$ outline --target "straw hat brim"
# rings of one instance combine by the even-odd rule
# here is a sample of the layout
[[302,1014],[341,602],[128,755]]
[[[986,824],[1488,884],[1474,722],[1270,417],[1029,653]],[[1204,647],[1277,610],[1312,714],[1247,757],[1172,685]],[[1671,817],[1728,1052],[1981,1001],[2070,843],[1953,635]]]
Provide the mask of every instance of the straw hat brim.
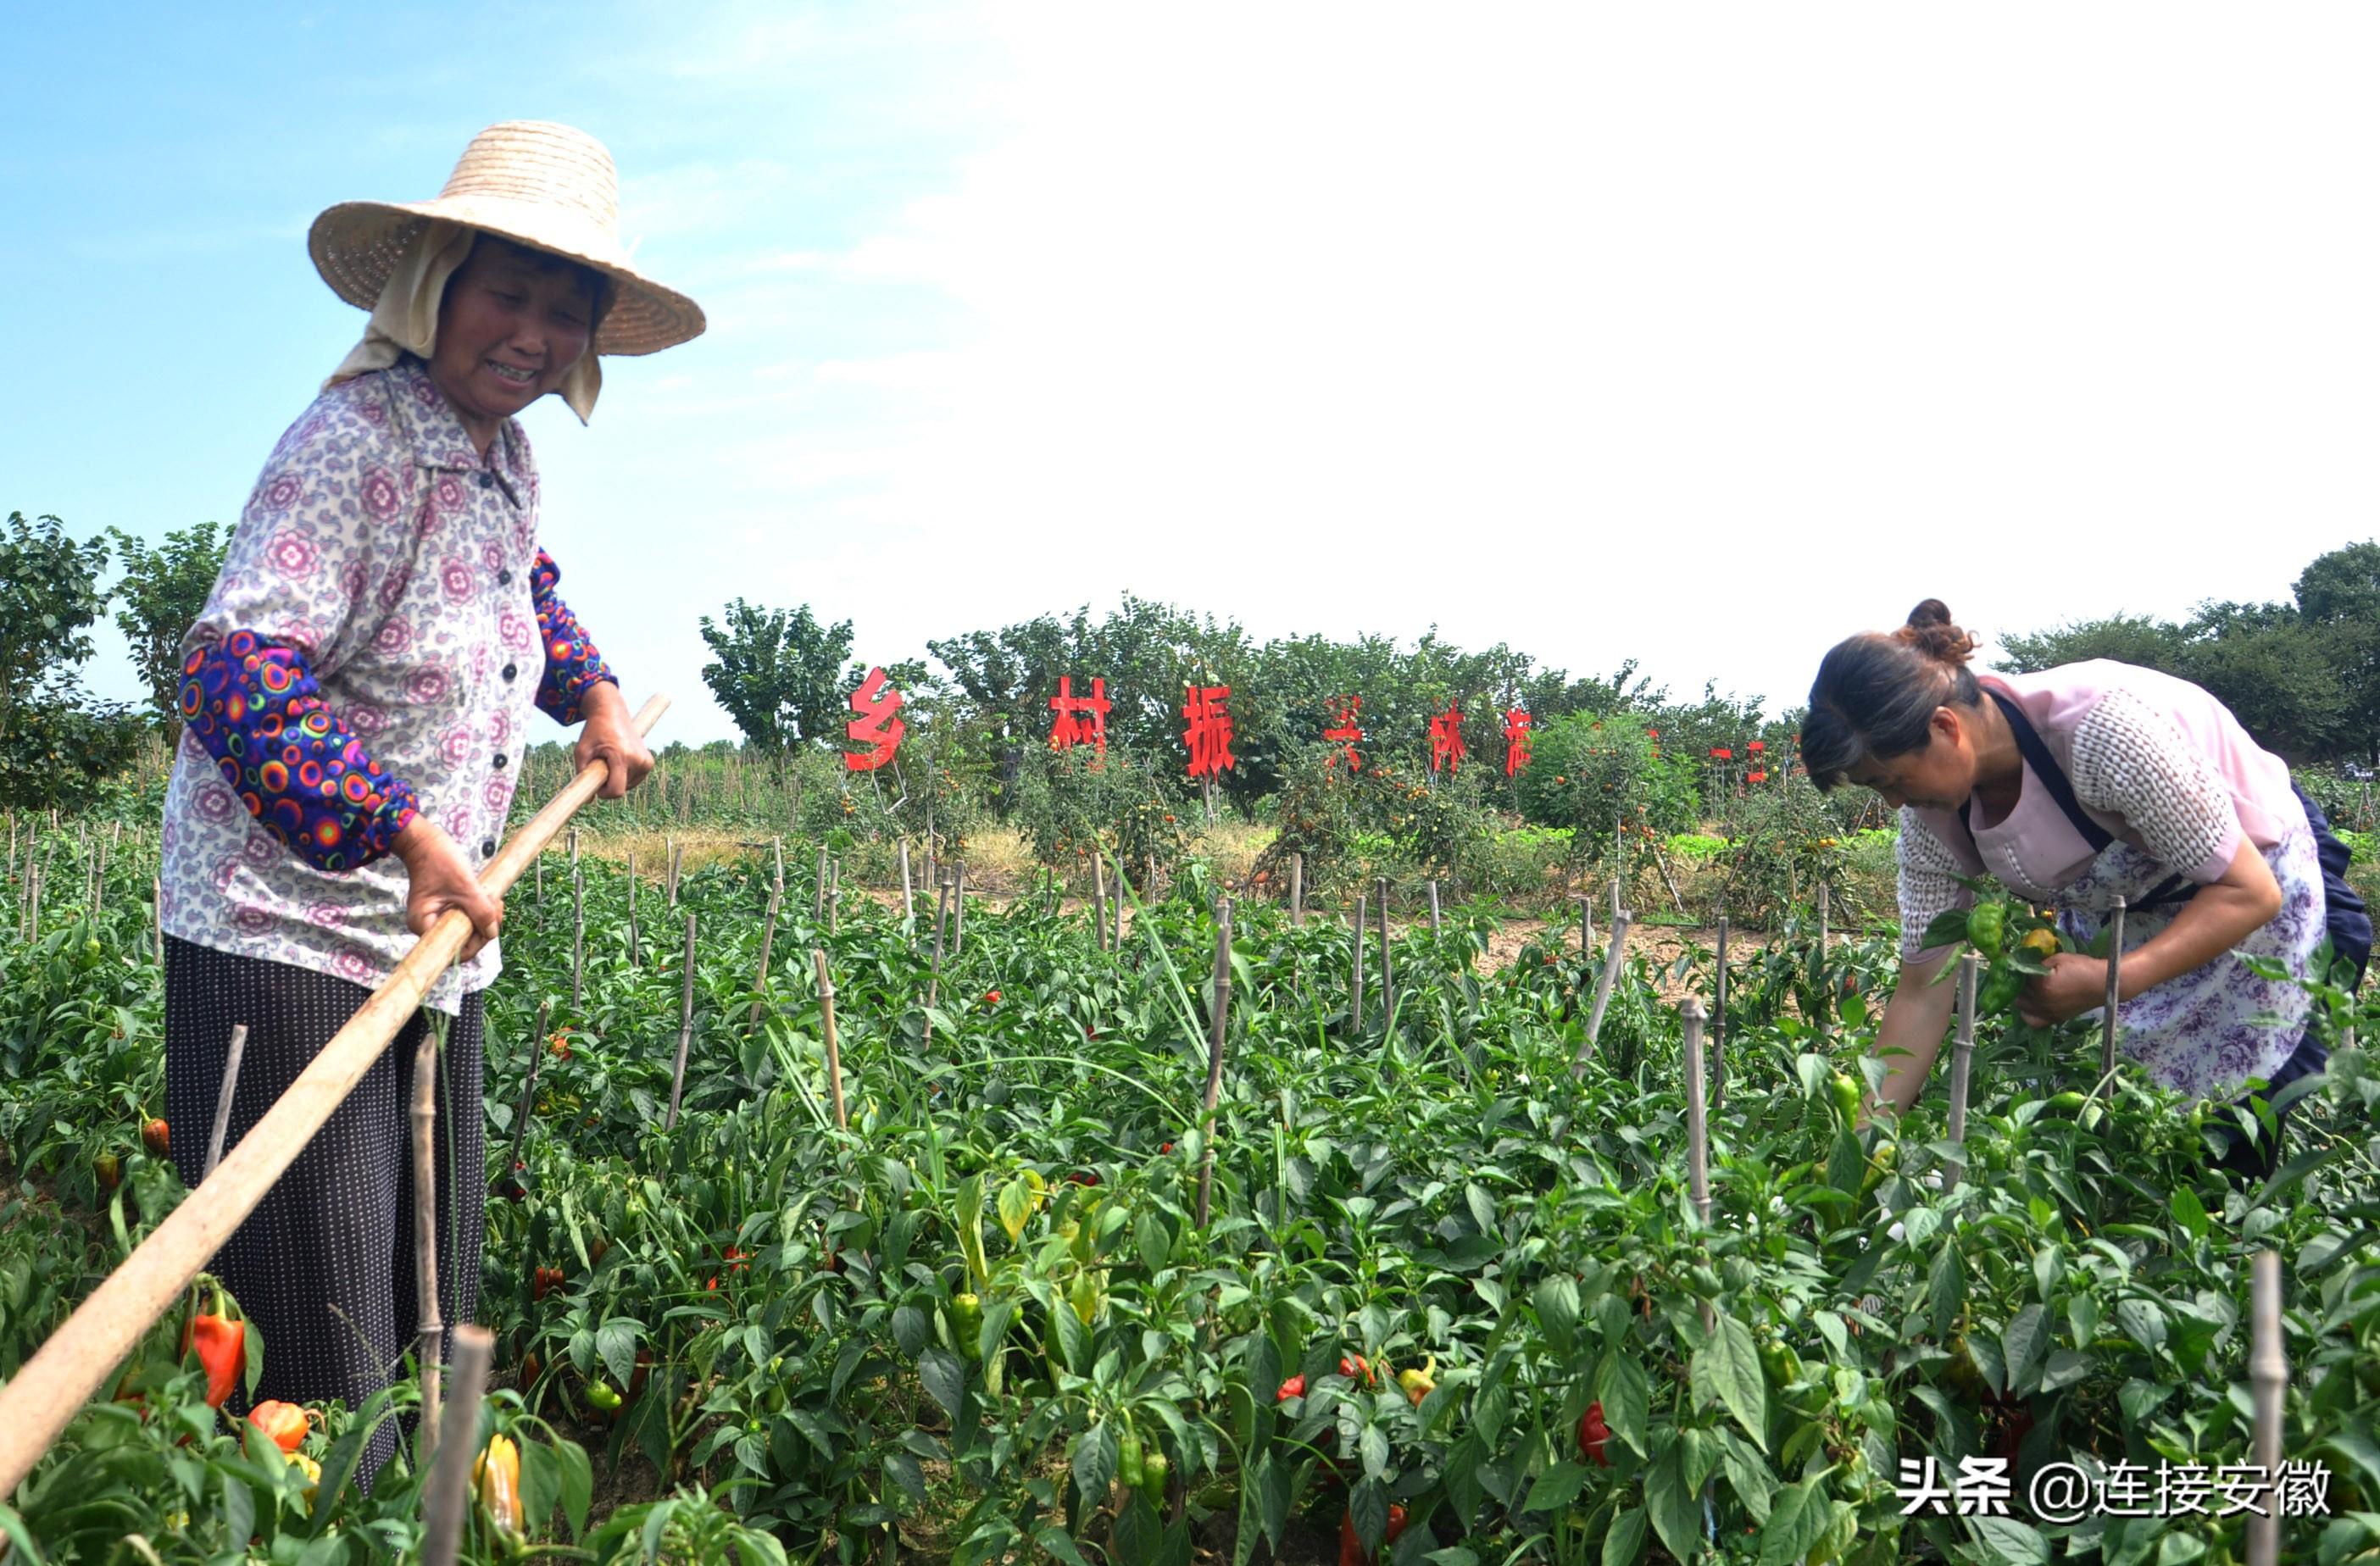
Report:
[[431,218],[449,220],[593,267],[614,281],[614,299],[599,330],[592,348],[601,356],[646,355],[690,340],[705,331],[705,316],[692,299],[637,272],[610,235],[550,205],[480,195],[411,203],[349,201],[333,206],[317,216],[309,233],[309,251],[322,277],[341,298],[368,311],[373,309],[405,249]]

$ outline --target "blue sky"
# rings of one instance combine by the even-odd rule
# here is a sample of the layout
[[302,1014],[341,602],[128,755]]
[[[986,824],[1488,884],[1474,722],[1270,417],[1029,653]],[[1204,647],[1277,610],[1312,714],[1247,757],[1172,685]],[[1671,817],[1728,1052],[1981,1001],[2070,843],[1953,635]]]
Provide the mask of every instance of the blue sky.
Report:
[[[2378,532],[2379,102],[2368,90],[2380,15],[2357,6],[1607,7],[1600,6],[429,6],[10,8],[0,27],[13,80],[0,102],[0,282],[13,348],[0,384],[0,507],[145,534],[237,513],[265,454],[361,330],[305,257],[305,225],[336,200],[431,196],[472,132],[498,118],[564,119],[603,138],[622,167],[624,227],[643,265],[710,311],[705,338],[647,360],[612,360],[592,427],[549,399],[528,416],[546,480],[544,530],[577,606],[630,686],[676,697],[669,738],[732,732],[701,686],[696,619],[736,594],[857,622],[859,656],[889,662],[940,637],[1135,592],[1242,619],[1260,635],[1440,632],[1470,646],[1503,639],[1584,674],[1633,658],[1683,692],[1704,682],[1790,701],[1829,641],[1937,594],[1986,632],[2124,609],[2176,613],[2202,597],[2274,598],[2315,552]],[[107,647],[89,681],[129,697],[129,667]]]

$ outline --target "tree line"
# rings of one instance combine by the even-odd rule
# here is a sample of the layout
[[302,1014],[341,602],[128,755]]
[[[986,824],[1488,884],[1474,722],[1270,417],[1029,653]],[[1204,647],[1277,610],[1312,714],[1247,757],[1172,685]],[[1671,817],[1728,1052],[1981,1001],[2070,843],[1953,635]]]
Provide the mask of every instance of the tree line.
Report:
[[[1767,757],[1789,758],[1801,710],[1706,686],[1697,697],[1674,697],[1626,661],[1609,674],[1573,674],[1505,645],[1465,650],[1430,630],[1408,645],[1390,637],[1255,638],[1237,622],[1126,595],[1113,611],[1095,616],[1087,607],[927,642],[929,656],[883,664],[904,697],[910,753],[1012,783],[1025,757],[1046,746],[1059,679],[1071,676],[1080,696],[1105,678],[1109,747],[1155,775],[1182,780],[1182,695],[1188,686],[1229,686],[1236,766],[1220,780],[1223,798],[1243,807],[1274,793],[1318,748],[1348,697],[1360,698],[1361,755],[1410,772],[1426,768],[1431,719],[1456,710],[1468,768],[1500,777],[1505,710],[1524,708],[1538,733],[1574,714],[1658,731],[1659,749],[1683,759],[1763,741]],[[212,522],[170,532],[154,546],[119,531],[77,540],[57,517],[11,514],[0,534],[0,807],[72,805],[125,763],[144,728],[176,737],[178,649],[218,572],[230,530]],[[2380,543],[2366,541],[2320,554],[2301,572],[2288,603],[2205,602],[2180,621],[2124,613],[2001,638],[2003,669],[2025,671],[2104,656],[2159,668],[2206,686],[2265,744],[2302,765],[2374,760],[2380,739]],[[752,749],[766,756],[842,747],[850,695],[868,666],[853,659],[854,623],[823,621],[808,606],[772,610],[738,598],[699,625],[710,655],[701,677]],[[94,626],[111,608],[151,698],[145,707],[100,700],[80,685]]]

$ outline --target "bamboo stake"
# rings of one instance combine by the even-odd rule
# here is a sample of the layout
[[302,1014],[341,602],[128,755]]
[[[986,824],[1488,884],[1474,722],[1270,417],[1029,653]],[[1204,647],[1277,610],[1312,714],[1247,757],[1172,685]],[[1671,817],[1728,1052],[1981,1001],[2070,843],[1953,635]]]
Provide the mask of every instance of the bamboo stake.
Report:
[[939,972],[942,956],[945,922],[950,887],[947,881],[938,884],[933,941],[930,958],[928,1005],[929,1010],[936,1005],[938,998]]
[[579,830],[575,824],[570,830],[568,835],[568,844],[570,865],[575,877],[579,871]]
[[227,1048],[225,1062],[219,1087],[218,1098],[202,1170],[202,1180],[212,1173],[222,1158],[235,1094],[249,1031],[247,1024],[233,1026]]
[[1389,883],[1385,877],[1376,879],[1378,927],[1380,982],[1384,1025],[1393,1015],[1395,996],[1390,943]]
[[583,899],[583,876],[575,862],[572,868],[574,933],[572,953],[572,983],[571,1004],[574,1021],[582,1014],[584,941],[585,931]]
[[665,1121],[665,1131],[674,1130],[678,1117],[685,1073],[689,1051],[693,1016],[696,939],[696,916],[690,912],[686,916],[682,978],[681,1026],[674,1065],[670,1106]]
[[764,935],[755,983],[756,995],[747,1018],[747,1025],[757,1026],[759,1021],[763,1006],[775,926],[778,917],[782,893],[782,885],[772,885],[767,907]]
[[[1125,929],[1126,880],[1120,856],[1117,863],[1118,872],[1115,895],[1111,908],[1113,926],[1111,949],[1120,952],[1123,946]],[[1152,860],[1150,864],[1148,884],[1153,888],[1154,868]]]
[[155,965],[162,970],[164,960],[162,917],[162,878],[152,876],[152,953]]
[[1365,985],[1364,970],[1365,938],[1368,931],[1369,919],[1366,894],[1358,890],[1352,933],[1353,953],[1353,978],[1351,991],[1351,1028],[1358,1033],[1361,1029]]
[[1723,915],[1717,922],[1717,968],[1714,990],[1714,1003],[1710,1025],[1710,1050],[1711,1102],[1715,1108],[1723,1105],[1726,1084],[1726,1023],[1729,979],[1728,948],[1730,929],[1728,920]]
[[1614,914],[1603,965],[1591,1008],[1585,1038],[1572,1068],[1573,1076],[1583,1075],[1586,1061],[1598,1042],[1600,1030],[1623,956],[1632,920],[1630,913],[1622,909]]
[[903,924],[905,942],[914,950],[915,943],[914,920],[914,899],[908,841],[904,837],[899,844],[898,855],[902,891]]
[[677,904],[680,853],[674,834],[665,834],[665,858],[664,874],[668,907],[674,912]]
[[631,968],[640,967],[640,934],[638,921],[638,883],[637,856],[632,849],[627,856],[628,929],[628,953]]
[[1689,995],[1682,1004],[1688,1144],[1688,1171],[1691,1199],[1703,1224],[1708,1225],[1713,1206],[1709,1189],[1704,1007],[1698,999]]
[[1209,1058],[1201,1125],[1202,1148],[1196,1218],[1197,1226],[1203,1230],[1209,1221],[1215,1126],[1232,989],[1231,964],[1232,904],[1227,896],[1217,903],[1217,937],[1210,1004]]
[[1579,953],[1583,959],[1587,957],[1591,952],[1594,930],[1594,901],[1591,895],[1582,893],[1578,899],[1581,921]]
[[1104,950],[1107,945],[1106,885],[1103,856],[1094,856],[1093,860],[1093,895],[1092,931],[1094,935],[1095,948]]
[[526,1133],[533,1110],[536,1081],[547,1050],[546,1038],[550,1013],[550,1002],[541,999],[535,1033],[529,1044],[529,1061],[519,1109],[516,1114],[511,1150],[505,1163],[504,1179],[510,1181],[526,1192],[526,1181],[521,1178]]
[[1302,853],[1293,853],[1290,857],[1290,921],[1293,928],[1302,928],[1304,920],[1304,868]]
[[414,1232],[418,1305],[417,1362],[420,1392],[420,1418],[417,1433],[417,1469],[430,1468],[438,1440],[439,1386],[443,1329],[438,1295],[435,1169],[436,1079],[438,1065],[438,1029],[424,1017],[413,1064],[412,1147],[414,1171]]
[[1971,950],[1961,955],[1958,978],[1957,1014],[1946,1138],[1961,1148],[1961,1154],[1946,1162],[1942,1188],[1946,1194],[1957,1187],[1964,1173],[1963,1144],[1967,1120],[1970,1077],[1974,1042],[1977,978],[1980,964],[1976,953]]
[[828,925],[830,935],[838,932],[840,899],[839,890],[840,871],[840,860],[838,856],[830,862],[828,902]]
[[783,855],[782,835],[772,833],[771,844],[773,861],[773,880],[781,885],[783,879]]
[[452,1397],[435,1441],[431,1440],[431,1423],[437,1410],[425,1400],[421,1431],[425,1464],[433,1447],[439,1454],[424,1494],[425,1530],[421,1560],[424,1566],[453,1566],[458,1556],[464,1517],[471,1498],[470,1467],[475,1452],[477,1427],[492,1348],[492,1333],[483,1326],[459,1325],[455,1333]]
[[2282,1443],[2285,1399],[2289,1370],[2282,1329],[2282,1269],[2277,1252],[2261,1248],[2252,1259],[2252,1343],[2250,1371],[2254,1414],[2252,1461],[2268,1485],[2264,1510],[2251,1510],[2247,1529],[2248,1566],[2273,1566],[2278,1558],[2279,1534],[2278,1478],[2283,1467]]
[[954,960],[964,953],[965,888],[965,869],[964,859],[954,862],[953,886],[952,952]]
[[828,858],[828,850],[822,845],[818,852],[814,881],[813,928],[822,921],[824,917]]
[[815,949],[813,953],[821,1005],[822,1034],[832,1107],[839,1130],[848,1131],[848,1119],[841,1071],[839,1046],[834,1007],[835,994],[827,957],[822,949]]
[[1427,882],[1430,915],[1430,929],[1434,939],[1442,932],[1439,884],[1434,877]]
[[[1700,1000],[1689,995],[1681,1006],[1688,1137],[1688,1165],[1690,1197],[1703,1227],[1710,1224],[1712,1207],[1708,1172],[1707,1118],[1705,1101],[1704,1014]],[[1715,1309],[1708,1300],[1700,1301],[1700,1317],[1706,1334],[1714,1331],[1716,1324]]]
[[2116,897],[2107,926],[2110,933],[2104,1002],[2103,1034],[2100,1074],[2103,1081],[2116,1070],[2119,991],[2119,976],[2128,901],[2120,894]]

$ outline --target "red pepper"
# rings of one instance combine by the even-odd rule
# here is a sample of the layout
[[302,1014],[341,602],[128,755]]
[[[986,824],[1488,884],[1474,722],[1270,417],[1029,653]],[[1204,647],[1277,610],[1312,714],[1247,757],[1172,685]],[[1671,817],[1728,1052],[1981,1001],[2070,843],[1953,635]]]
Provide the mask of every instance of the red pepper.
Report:
[[550,1293],[563,1287],[565,1281],[564,1271],[559,1268],[537,1267],[534,1271],[533,1281],[533,1299],[541,1300]]
[[249,1414],[249,1421],[267,1435],[283,1452],[294,1452],[303,1442],[309,1429],[309,1414],[303,1407],[280,1401],[269,1400],[256,1405]]
[[166,1157],[170,1147],[168,1123],[164,1118],[154,1118],[145,1123],[142,1133],[144,1147],[152,1156]]
[[1607,1450],[1610,1435],[1599,1401],[1590,1404],[1580,1419],[1577,1433],[1578,1444],[1583,1456],[1597,1465],[1609,1466]]
[[[1374,1566],[1378,1552],[1365,1552],[1351,1512],[1343,1515],[1341,1534],[1340,1566]],[[1400,1504],[1390,1504],[1382,1539],[1383,1549],[1401,1536],[1407,1524],[1407,1510]]]
[[213,1312],[194,1314],[186,1333],[183,1352],[188,1354],[194,1347],[207,1376],[206,1400],[211,1408],[221,1408],[238,1381],[244,1368],[245,1321],[227,1315],[225,1296],[219,1284],[213,1289]]
[[997,989],[992,989],[986,994],[985,1001],[988,1005],[997,1006],[1002,1001],[1002,992]]
[[1343,1356],[1339,1365],[1340,1375],[1350,1379],[1360,1379],[1367,1386],[1377,1385],[1376,1378],[1369,1364],[1363,1355],[1357,1354],[1350,1356]]
[[1082,1171],[1074,1172],[1068,1176],[1070,1182],[1081,1186],[1093,1187],[1099,1185],[1101,1182],[1099,1175],[1094,1171]]
[[1301,1374],[1286,1378],[1279,1387],[1276,1396],[1277,1404],[1294,1397],[1302,1397],[1306,1391],[1306,1378]]

